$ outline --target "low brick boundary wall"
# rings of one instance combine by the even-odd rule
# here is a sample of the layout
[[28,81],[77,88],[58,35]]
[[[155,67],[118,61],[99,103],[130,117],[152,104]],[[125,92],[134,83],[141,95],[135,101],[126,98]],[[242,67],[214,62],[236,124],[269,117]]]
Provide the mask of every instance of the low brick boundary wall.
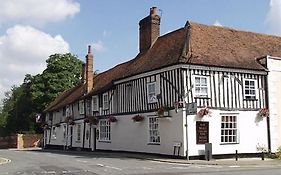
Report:
[[41,135],[43,134],[16,134],[16,135],[5,137],[0,137],[0,148],[14,148],[21,149],[25,148],[38,147],[43,136]]
[[13,136],[1,137],[0,138],[0,148],[17,148],[17,135],[11,135]]

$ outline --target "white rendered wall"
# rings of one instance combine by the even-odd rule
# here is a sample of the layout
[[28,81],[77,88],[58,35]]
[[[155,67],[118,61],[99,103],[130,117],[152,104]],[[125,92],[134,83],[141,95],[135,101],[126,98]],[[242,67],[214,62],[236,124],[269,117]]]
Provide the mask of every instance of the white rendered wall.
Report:
[[[183,144],[183,121],[182,112],[175,113],[175,110],[170,111],[171,118],[163,118],[159,119],[159,129],[161,144],[157,145],[148,144],[149,139],[148,120],[147,116],[155,116],[155,113],[140,114],[146,117],[142,122],[138,123],[133,122],[132,118],[134,115],[117,116],[118,121],[115,123],[111,123],[111,141],[107,142],[97,141],[97,149],[108,150],[128,151],[137,152],[141,152],[162,154],[173,155],[173,146],[175,142],[180,142]],[[183,156],[184,154],[184,149],[182,145],[180,151],[180,155]]]
[[268,73],[268,87],[269,103],[270,121],[271,141],[271,150],[272,152],[276,152],[277,148],[281,145],[281,59],[268,57],[267,62],[269,72]]
[[[203,144],[196,144],[196,121],[209,121],[209,142],[212,143],[212,154],[234,154],[236,149],[240,153],[257,153],[257,148],[256,150],[257,145],[267,145],[267,137],[266,118],[261,118],[256,116],[257,111],[226,111],[214,110],[210,109],[211,113],[209,116],[207,115],[202,118],[197,116],[193,115],[188,116],[188,140],[189,156],[204,155],[205,145]],[[228,114],[237,114],[238,134],[238,144],[221,144],[221,113]]]

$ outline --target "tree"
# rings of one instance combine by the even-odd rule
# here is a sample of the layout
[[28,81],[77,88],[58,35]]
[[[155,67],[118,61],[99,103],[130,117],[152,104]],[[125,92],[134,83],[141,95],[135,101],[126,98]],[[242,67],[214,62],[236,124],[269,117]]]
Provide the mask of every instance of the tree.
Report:
[[40,74],[33,76],[29,74],[25,75],[24,81],[19,87],[13,86],[10,92],[5,93],[5,98],[3,101],[3,106],[0,112],[0,135],[7,135],[11,133],[21,132],[25,131],[34,132],[40,132],[40,128],[35,122],[35,114],[43,111],[51,101],[53,101],[56,96],[63,91],[79,84],[80,82],[80,78],[82,63],[77,57],[69,53],[65,54],[56,54],[52,55],[46,60],[47,64],[47,68]]
[[47,61],[47,67],[42,74],[34,76],[32,81],[33,81],[31,88],[32,96],[33,100],[36,104],[40,104],[37,109],[37,112],[43,111],[51,101],[53,101],[56,96],[65,90],[75,86],[80,83],[80,78],[82,65],[82,61],[72,54],[68,53],[69,54],[57,54],[51,55]]

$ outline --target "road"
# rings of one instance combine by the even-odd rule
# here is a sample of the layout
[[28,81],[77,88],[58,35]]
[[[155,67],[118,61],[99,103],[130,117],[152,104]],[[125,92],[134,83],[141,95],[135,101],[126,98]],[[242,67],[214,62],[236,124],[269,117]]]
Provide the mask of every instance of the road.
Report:
[[31,151],[3,150],[0,150],[0,157],[10,158],[11,162],[6,164],[0,165],[0,175],[68,175],[141,175],[193,175],[197,174],[204,175],[206,174],[211,175],[239,175],[243,174],[258,175],[263,175],[267,174],[276,175],[280,175],[281,171],[280,166],[276,167],[272,166],[259,168],[257,167],[238,167],[232,166],[210,165],[177,164],[173,163],[167,163],[142,159],[130,158],[122,156],[111,155],[110,153],[104,154],[94,153],[96,154],[78,153],[53,152]]

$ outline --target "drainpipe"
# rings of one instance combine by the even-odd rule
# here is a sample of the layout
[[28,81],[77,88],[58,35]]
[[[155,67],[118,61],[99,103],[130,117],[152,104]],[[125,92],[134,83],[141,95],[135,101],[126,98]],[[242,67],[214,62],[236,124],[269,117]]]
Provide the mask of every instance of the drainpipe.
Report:
[[84,121],[83,134],[83,141],[82,146],[84,149],[85,143],[85,136],[86,124],[85,120],[87,111],[86,107],[87,105],[86,106],[87,99],[86,98],[82,99],[84,100]]
[[[268,72],[270,71],[268,71],[265,77],[265,88],[264,86],[265,90],[265,109],[266,107],[269,111],[269,99],[268,84]],[[270,117],[268,117],[266,118],[267,124],[267,130],[268,146],[268,152],[271,153],[271,141],[270,126]],[[265,64],[266,68],[267,68],[267,60],[269,56],[267,56],[266,59],[266,64],[265,62],[266,66]]]

